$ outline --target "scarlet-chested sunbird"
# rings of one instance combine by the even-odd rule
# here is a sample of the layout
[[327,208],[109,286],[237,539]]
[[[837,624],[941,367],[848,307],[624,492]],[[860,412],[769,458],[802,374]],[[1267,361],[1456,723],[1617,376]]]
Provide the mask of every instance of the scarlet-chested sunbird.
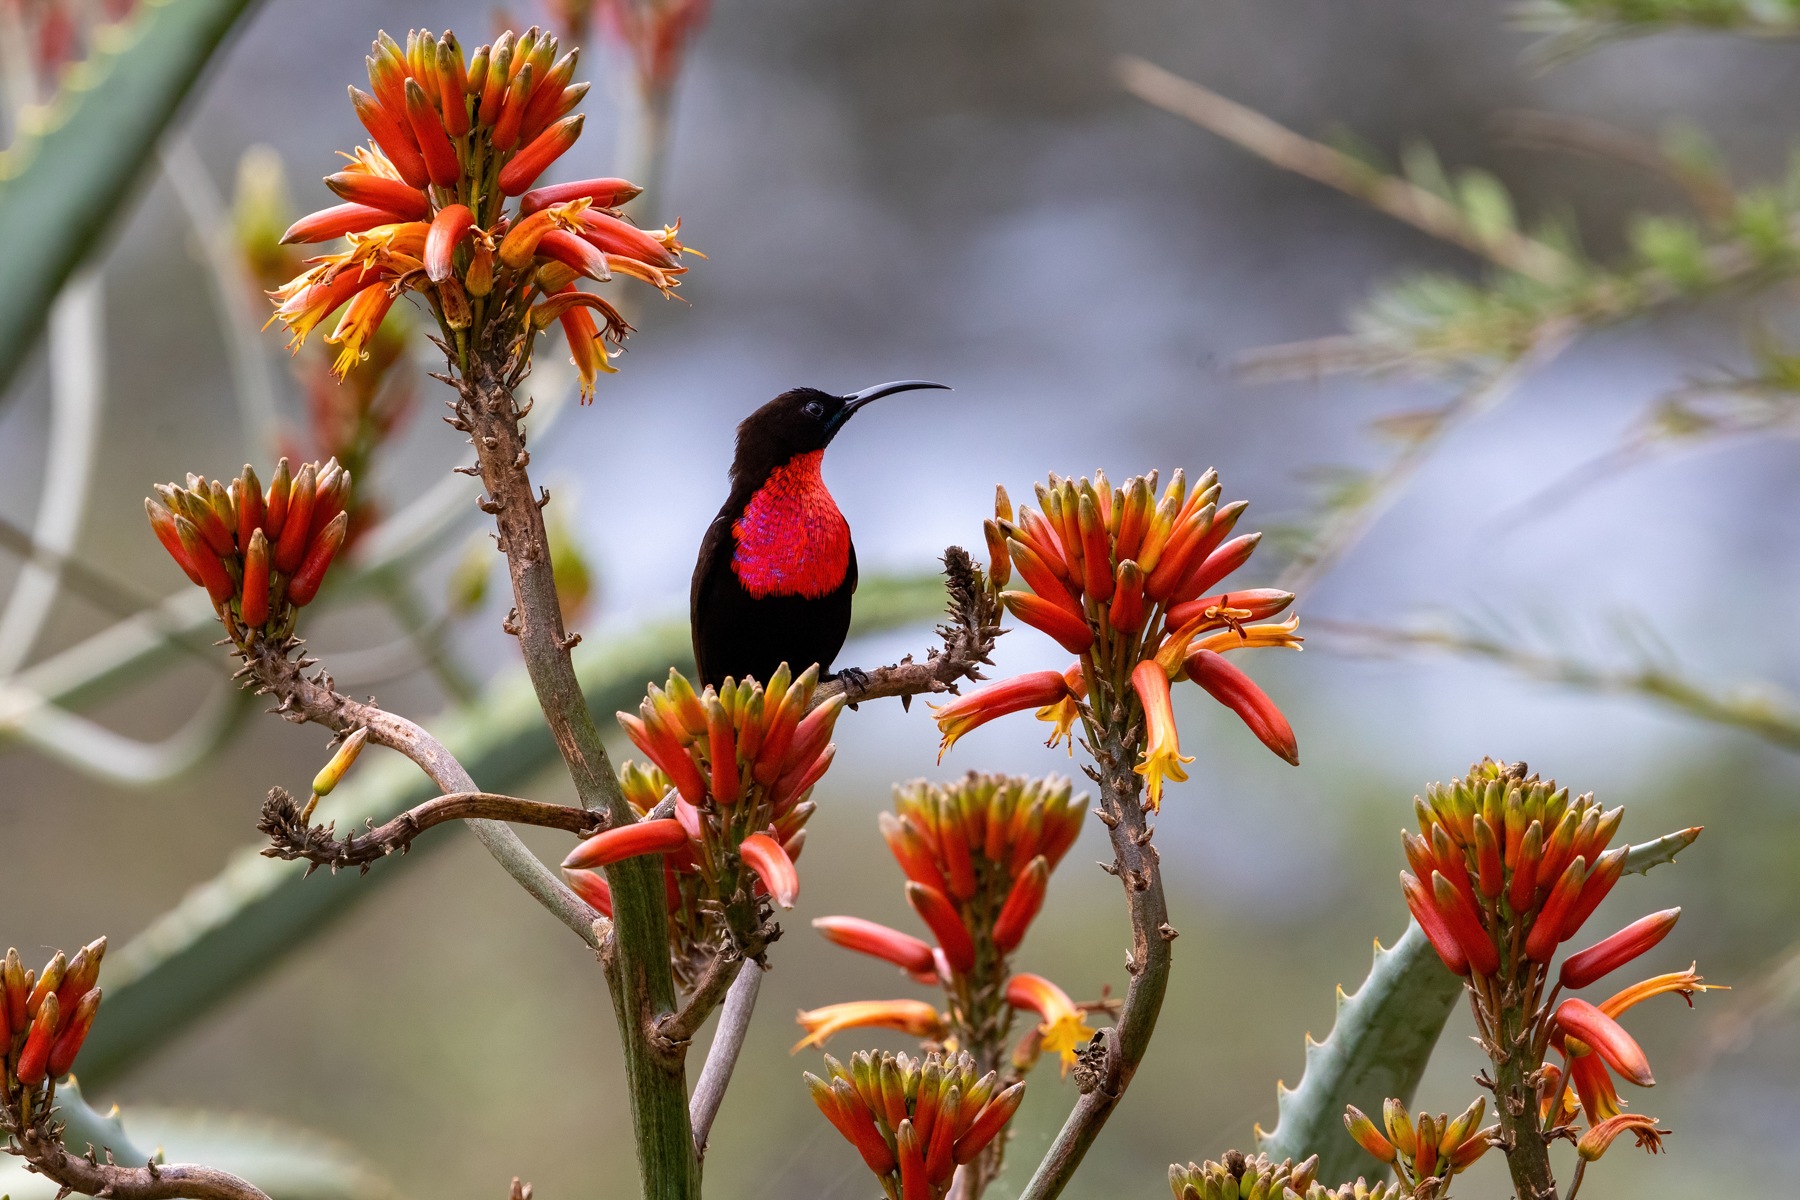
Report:
[[693,649],[702,681],[717,686],[728,676],[766,681],[782,661],[796,674],[815,664],[828,675],[849,628],[858,568],[849,526],[826,487],[820,467],[825,448],[853,414],[872,401],[898,392],[947,386],[919,380],[889,382],[843,396],[805,387],[791,390],[760,407],[739,425],[729,496],[704,536],[692,581],[690,599]]

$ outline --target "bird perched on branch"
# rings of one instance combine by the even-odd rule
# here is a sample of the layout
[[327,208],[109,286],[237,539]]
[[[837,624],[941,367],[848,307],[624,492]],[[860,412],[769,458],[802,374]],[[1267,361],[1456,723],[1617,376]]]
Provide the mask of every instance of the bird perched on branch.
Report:
[[751,414],[738,427],[730,495],[704,537],[692,581],[690,598],[693,651],[702,680],[716,686],[727,676],[765,680],[785,661],[797,675],[813,663],[826,675],[846,638],[857,579],[856,558],[849,527],[826,487],[820,470],[824,449],[853,414],[874,400],[902,391],[946,387],[937,383],[911,380],[886,383],[841,396],[806,387],[785,392]]

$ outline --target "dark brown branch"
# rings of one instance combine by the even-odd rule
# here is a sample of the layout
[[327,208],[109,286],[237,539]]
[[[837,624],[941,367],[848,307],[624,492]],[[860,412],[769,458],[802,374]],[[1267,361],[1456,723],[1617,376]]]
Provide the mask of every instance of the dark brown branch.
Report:
[[[258,642],[244,653],[245,664],[236,677],[248,679],[258,694],[274,695],[278,702],[276,712],[291,722],[320,724],[343,736],[364,727],[373,742],[398,751],[418,766],[446,794],[478,793],[480,789],[460,762],[423,728],[370,702],[354,701],[337,692],[328,673],[322,670],[310,677],[304,672],[316,662],[298,653],[302,644],[296,638],[277,644]],[[598,946],[596,924],[602,917],[576,895],[524,846],[506,823],[476,818],[470,821],[471,830],[522,887],[590,946]]]
[[71,1192],[120,1200],[269,1200],[268,1196],[249,1182],[223,1171],[199,1165],[147,1163],[140,1167],[129,1167],[96,1158],[91,1149],[88,1157],[74,1155],[62,1144],[59,1128],[50,1125],[50,1113],[14,1135],[14,1151],[26,1160],[30,1169],[57,1184],[65,1195]]
[[262,851],[265,857],[305,861],[334,870],[355,865],[365,874],[374,862],[395,852],[407,852],[413,840],[429,828],[449,821],[479,819],[564,830],[584,837],[604,828],[604,816],[592,810],[482,792],[464,792],[436,797],[409,810],[378,827],[369,822],[367,830],[340,838],[335,835],[335,824],[311,825],[302,816],[302,805],[279,786],[269,791],[257,826],[273,843]]
[[915,662],[910,655],[899,663],[869,671],[845,670],[817,687],[812,702],[814,707],[837,694],[845,694],[850,703],[896,696],[907,702],[915,695],[954,692],[960,682],[981,680],[980,666],[991,665],[991,652],[1000,633],[1001,610],[981,571],[964,548],[951,545],[942,556],[949,598],[948,620],[937,628],[944,648],[930,650],[925,662]]
[[713,1011],[724,999],[748,957],[732,948],[721,952],[712,958],[696,981],[687,1001],[678,1011],[663,1018],[656,1026],[657,1038],[672,1046],[681,1046],[690,1041]]

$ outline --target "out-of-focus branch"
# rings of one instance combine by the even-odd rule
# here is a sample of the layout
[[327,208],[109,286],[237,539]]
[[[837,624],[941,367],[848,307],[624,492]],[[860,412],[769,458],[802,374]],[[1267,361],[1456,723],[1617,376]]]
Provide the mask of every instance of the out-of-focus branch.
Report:
[[[354,701],[338,693],[324,670],[310,678],[304,673],[314,660],[294,656],[298,642],[278,648],[266,642],[257,642],[240,673],[252,679],[259,693],[274,695],[279,702],[277,711],[289,721],[318,723],[342,735],[366,727],[371,741],[399,751],[422,769],[443,792],[451,794],[476,793],[481,790],[454,756],[424,729],[373,704]],[[590,946],[598,945],[594,925],[600,916],[545,867],[503,822],[471,819],[470,828],[514,879]]]
[[1522,0],[1514,8],[1514,23],[1523,29],[1550,35],[1532,53],[1541,63],[1552,64],[1572,58],[1607,42],[1671,31],[1727,32],[1756,38],[1785,38],[1800,35],[1800,12],[1789,6],[1773,5],[1754,0]]
[[690,1114],[696,1155],[703,1158],[712,1125],[720,1108],[746,1037],[757,999],[763,969],[751,962],[739,970],[727,994],[717,1029],[690,1101]]
[[261,852],[267,857],[305,861],[334,870],[357,865],[365,874],[373,863],[396,851],[404,853],[424,830],[449,821],[479,819],[563,830],[584,837],[603,829],[605,819],[593,810],[482,792],[460,793],[436,797],[377,827],[370,823],[366,831],[338,838],[334,825],[310,825],[303,815],[302,806],[283,788],[271,788],[257,826],[273,843]]
[[948,596],[948,621],[936,627],[944,648],[929,650],[925,661],[917,662],[909,655],[899,663],[869,671],[845,670],[816,688],[812,700],[813,708],[842,692],[852,704],[867,700],[897,696],[908,706],[913,695],[955,692],[958,682],[981,680],[980,665],[990,665],[993,646],[1000,633],[1001,610],[987,586],[981,571],[964,548],[951,545],[942,556]]
[[1492,127],[1499,143],[1525,149],[1551,150],[1636,166],[1667,179],[1679,186],[1697,209],[1710,220],[1719,221],[1729,216],[1737,200],[1728,182],[1673,155],[1649,139],[1589,117],[1541,111],[1520,109],[1502,111],[1493,118]]
[[1654,664],[1625,668],[1610,668],[1568,657],[1530,651],[1498,638],[1439,630],[1400,628],[1311,616],[1312,626],[1333,636],[1323,645],[1343,652],[1382,655],[1428,649],[1487,659],[1534,678],[1596,692],[1647,697],[1699,719],[1749,732],[1784,749],[1800,752],[1800,709],[1764,695],[1723,694]]
[[1365,482],[1354,500],[1333,510],[1312,540],[1283,570],[1277,582],[1282,589],[1302,593],[1329,572],[1395,502],[1446,437],[1468,419],[1501,403],[1525,377],[1555,357],[1567,344],[1573,333],[1571,325],[1549,329],[1527,355],[1489,370],[1413,432],[1402,449],[1387,465]]
[[1377,210],[1439,239],[1462,247],[1502,268],[1541,282],[1556,282],[1569,275],[1571,264],[1558,249],[1511,229],[1482,230],[1475,228],[1458,208],[1441,197],[1407,181],[1376,170],[1341,151],[1293,132],[1262,114],[1140,58],[1122,55],[1115,64],[1122,85],[1142,100],[1211,131],[1275,165],[1358,198]]

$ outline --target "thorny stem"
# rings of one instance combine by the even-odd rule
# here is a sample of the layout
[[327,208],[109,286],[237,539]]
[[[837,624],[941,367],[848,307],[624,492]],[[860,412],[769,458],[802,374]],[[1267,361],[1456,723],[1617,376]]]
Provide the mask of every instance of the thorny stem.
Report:
[[[1548,1144],[1540,1126],[1535,1072],[1541,1063],[1541,1052],[1535,1045],[1536,1031],[1533,1015],[1534,1003],[1521,1003],[1516,995],[1502,997],[1497,1022],[1498,1041],[1487,1048],[1495,1070],[1494,1090],[1502,1146],[1519,1200],[1556,1200],[1557,1190],[1548,1155]],[[1507,984],[1509,992],[1517,984]]]
[[258,824],[259,830],[270,836],[272,844],[262,850],[263,856],[291,860],[302,859],[333,870],[356,865],[365,874],[373,863],[394,852],[404,853],[423,831],[448,821],[482,819],[562,830],[584,836],[597,832],[605,825],[602,816],[592,810],[483,792],[458,793],[436,797],[410,809],[382,825],[340,838],[335,834],[335,824],[311,826],[302,818],[302,808],[289,793],[279,787],[271,789]]
[[1088,728],[1097,769],[1089,772],[1101,788],[1099,817],[1108,828],[1116,859],[1108,871],[1118,875],[1125,889],[1134,940],[1126,965],[1131,978],[1115,1026],[1100,1033],[1083,1054],[1075,1073],[1081,1096],[1021,1196],[1021,1200],[1051,1200],[1063,1191],[1129,1084],[1147,1050],[1168,984],[1175,931],[1169,924],[1158,861],[1142,801],[1143,779],[1133,771],[1135,755],[1130,725],[1137,707],[1122,697],[1112,702],[1110,718]]
[[269,1200],[268,1196],[249,1182],[221,1170],[197,1165],[148,1163],[139,1167],[129,1167],[106,1161],[71,1154],[61,1141],[60,1130],[51,1128],[52,1113],[47,1112],[25,1129],[13,1133],[15,1152],[25,1159],[30,1169],[58,1185],[64,1195],[71,1191],[90,1196],[104,1196],[116,1200]]
[[740,966],[727,994],[717,1029],[690,1102],[690,1111],[696,1155],[703,1158],[711,1126],[719,1110],[737,1060],[741,1052],[759,992],[763,969],[755,963],[746,963],[739,959]]
[[[635,819],[588,710],[569,653],[577,639],[563,629],[541,504],[530,478],[522,412],[512,395],[526,368],[524,349],[492,321],[468,355],[468,372],[451,381],[457,390],[454,424],[471,436],[487,497],[482,506],[495,517],[498,546],[507,559],[516,605],[506,625],[516,636],[539,703],[583,806],[604,810],[619,826]],[[660,861],[642,857],[618,862],[606,870],[614,901],[614,937],[603,951],[625,1054],[643,1191],[648,1200],[689,1200],[700,1195],[700,1166],[689,1119],[683,1054],[662,1052],[656,1044],[656,1023],[676,1009],[677,992],[668,950],[667,916]]]
[[[366,727],[372,742],[396,750],[415,763],[446,794],[477,793],[481,789],[450,751],[418,725],[370,703],[354,701],[336,691],[328,674],[321,670],[314,678],[303,673],[313,660],[289,656],[299,643],[290,642],[278,647],[259,640],[245,655],[245,667],[238,673],[254,679],[257,691],[279,699],[278,712],[290,721],[318,723],[342,735]],[[505,823],[477,818],[467,823],[478,839],[525,890],[592,947],[596,944],[593,926],[599,915],[561,882],[524,845]]]

